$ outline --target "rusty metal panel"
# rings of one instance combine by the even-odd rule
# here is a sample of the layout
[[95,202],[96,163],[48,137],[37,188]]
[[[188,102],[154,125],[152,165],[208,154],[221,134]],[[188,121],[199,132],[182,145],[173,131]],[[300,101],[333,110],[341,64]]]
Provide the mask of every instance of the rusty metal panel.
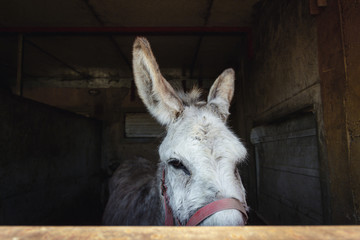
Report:
[[331,240],[335,239],[350,240],[360,239],[360,226],[329,226],[305,227],[294,226],[278,227],[270,226],[226,227],[41,227],[37,227],[0,227],[0,239],[34,239],[38,240],[45,239],[90,239],[94,240],[99,239],[137,239],[141,240],[152,239],[169,239],[173,240],[194,239],[200,240],[227,239],[258,240],[262,239],[271,240],[287,240],[294,239]]

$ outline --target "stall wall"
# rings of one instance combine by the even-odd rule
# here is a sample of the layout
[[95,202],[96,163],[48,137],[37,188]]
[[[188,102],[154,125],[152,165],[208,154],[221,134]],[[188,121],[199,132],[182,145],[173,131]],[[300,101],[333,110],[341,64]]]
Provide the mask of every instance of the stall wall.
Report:
[[303,114],[279,122],[254,128],[251,133],[251,140],[254,145],[257,177],[258,213],[271,224],[279,224],[298,225],[303,224],[310,225],[323,223],[321,187],[320,182],[318,149],[316,129],[316,123],[313,114]]
[[[102,138],[102,168],[109,178],[122,161],[138,156],[146,158],[156,162],[158,159],[158,146],[161,138],[130,138],[125,136],[125,115],[128,113],[148,113],[139,97],[135,92],[131,93],[130,88],[124,87],[119,88],[115,87],[108,88],[99,84],[98,88],[83,88],[85,87],[71,88],[62,86],[54,87],[49,87],[29,86],[23,88],[23,96],[27,98],[59,108],[78,113],[82,115],[91,117],[102,121],[103,125]],[[89,94],[93,92],[97,94]]]
[[[246,72],[243,82],[243,93],[245,105],[244,116],[249,137],[253,127],[265,126],[290,117],[294,113],[300,114],[309,111],[315,115],[319,160],[319,169],[323,214],[323,223],[340,224],[350,224],[359,223],[360,190],[359,165],[359,112],[360,106],[359,89],[360,35],[358,29],[360,22],[357,12],[359,6],[358,1],[329,0],[326,7],[319,8],[318,15],[311,15],[309,5],[312,1],[296,1],[282,0],[278,1],[262,1],[257,5],[253,35],[255,56],[250,66],[251,70]],[[254,161],[249,161],[250,187],[256,188],[256,166]],[[258,196],[252,194],[249,198],[256,207]]]
[[77,224],[99,224],[101,217],[101,204],[100,200],[101,182],[101,124],[96,121],[12,95],[10,93],[0,92],[0,193],[0,225],[62,224],[66,225]]
[[[286,136],[295,136],[298,129],[294,128],[285,129],[270,127],[271,131],[278,129],[280,132],[270,133],[275,140],[270,144],[277,145],[279,154],[276,158],[274,150],[264,151],[262,156],[255,158],[259,151],[250,144],[249,177],[249,189],[258,189],[257,194],[250,192],[249,199],[253,207],[266,222],[272,224],[320,224],[325,223],[328,215],[326,198],[327,188],[326,171],[322,149],[322,124],[321,97],[318,64],[318,57],[316,20],[309,12],[309,2],[305,0],[298,1],[279,0],[281,1],[260,1],[255,9],[253,34],[254,46],[254,57],[249,65],[244,69],[252,69],[245,72],[243,82],[243,91],[245,106],[244,115],[249,137],[251,129],[268,129],[268,126],[274,126],[289,119],[296,123],[309,112],[313,112],[315,121],[313,127],[315,146],[310,152],[303,135],[288,141],[282,141],[278,136],[284,135],[281,131],[286,131]],[[302,180],[313,184],[309,186],[301,185],[297,189],[293,189],[294,179],[299,180],[300,174],[307,175]],[[270,175],[263,171],[257,171],[267,164],[269,159],[273,159],[278,165],[272,163],[272,171]],[[278,211],[265,210],[269,203],[278,206]],[[312,175],[304,174],[305,168],[312,168],[316,166]],[[316,201],[322,202],[311,206],[311,196],[317,196]],[[305,194],[304,199],[296,199],[300,192]],[[294,160],[302,164],[293,164]],[[290,165],[292,174],[288,172]]]
[[315,102],[319,102],[320,97],[317,46],[317,40],[315,20],[309,13],[308,5],[308,1],[293,1],[282,0],[278,1],[262,1],[258,4],[257,15],[255,15],[255,24],[253,32],[255,56],[253,60],[252,69],[250,76],[251,80],[245,82],[250,97],[251,95],[254,101],[247,101],[250,107],[249,111],[254,115],[256,121],[263,121],[285,115],[290,112],[311,105]]

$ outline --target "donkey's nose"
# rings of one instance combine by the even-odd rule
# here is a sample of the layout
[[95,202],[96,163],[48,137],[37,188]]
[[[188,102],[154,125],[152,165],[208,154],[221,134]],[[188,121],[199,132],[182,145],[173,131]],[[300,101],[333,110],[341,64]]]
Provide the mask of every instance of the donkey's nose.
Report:
[[222,190],[217,190],[219,191],[216,191],[214,199],[214,201],[220,200],[226,198],[233,198],[237,199],[237,197],[231,194],[226,194],[221,191]]

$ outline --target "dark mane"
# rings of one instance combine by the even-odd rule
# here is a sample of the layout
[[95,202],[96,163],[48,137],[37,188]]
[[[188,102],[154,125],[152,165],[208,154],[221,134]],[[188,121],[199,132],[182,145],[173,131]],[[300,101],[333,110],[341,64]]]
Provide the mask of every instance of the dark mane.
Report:
[[182,90],[178,90],[177,93],[180,98],[185,106],[195,106],[199,107],[205,105],[206,103],[205,101],[201,99],[202,91],[202,90],[197,87],[193,87],[189,92],[185,92]]

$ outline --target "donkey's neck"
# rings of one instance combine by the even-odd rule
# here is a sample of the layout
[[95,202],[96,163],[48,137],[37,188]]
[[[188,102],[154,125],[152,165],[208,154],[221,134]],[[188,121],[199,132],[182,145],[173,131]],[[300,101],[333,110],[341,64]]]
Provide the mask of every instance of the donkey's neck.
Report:
[[103,220],[106,225],[164,225],[164,211],[160,187],[161,178],[158,177],[156,164],[155,163],[143,158],[137,158],[132,160],[125,161],[116,171],[110,181],[109,188],[111,194],[109,197],[109,202],[105,210],[104,218]]

